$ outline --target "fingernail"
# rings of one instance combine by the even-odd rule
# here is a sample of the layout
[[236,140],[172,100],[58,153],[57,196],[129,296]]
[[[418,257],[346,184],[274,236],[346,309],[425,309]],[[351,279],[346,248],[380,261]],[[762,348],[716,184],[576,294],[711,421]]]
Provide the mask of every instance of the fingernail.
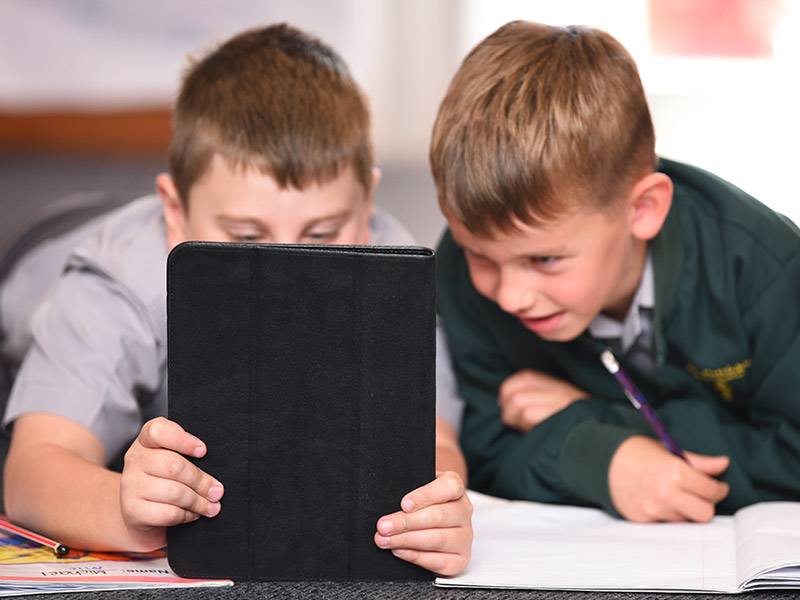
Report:
[[201,445],[196,447],[195,447],[193,451],[192,452],[192,456],[199,458],[203,456],[205,451],[205,448]]
[[213,517],[217,515],[220,511],[221,507],[220,503],[216,502],[209,504],[207,514],[209,517]]
[[378,535],[375,540],[376,544],[381,548],[386,548],[389,546],[390,538],[379,535]]
[[208,494],[207,499],[213,502],[216,502],[220,500],[223,494],[223,489],[219,486],[215,486],[210,488]]
[[392,554],[399,557],[403,555],[405,551],[404,549],[394,549],[393,551],[392,549]]
[[410,512],[412,511],[414,507],[414,502],[410,499],[406,498],[401,501],[401,507],[404,512]]
[[379,533],[383,535],[390,535],[392,531],[393,527],[392,526],[392,522],[388,520],[383,520],[378,522],[377,528]]

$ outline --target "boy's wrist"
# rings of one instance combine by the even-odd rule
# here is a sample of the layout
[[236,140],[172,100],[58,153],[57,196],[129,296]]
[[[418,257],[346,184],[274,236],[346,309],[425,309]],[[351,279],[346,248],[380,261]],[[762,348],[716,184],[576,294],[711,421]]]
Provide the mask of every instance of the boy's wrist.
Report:
[[586,421],[576,426],[567,436],[559,454],[559,466],[562,479],[567,488],[577,496],[588,503],[598,505],[615,516],[619,516],[611,500],[608,481],[608,472],[612,457],[621,443],[637,432],[625,427],[600,423],[596,421]]

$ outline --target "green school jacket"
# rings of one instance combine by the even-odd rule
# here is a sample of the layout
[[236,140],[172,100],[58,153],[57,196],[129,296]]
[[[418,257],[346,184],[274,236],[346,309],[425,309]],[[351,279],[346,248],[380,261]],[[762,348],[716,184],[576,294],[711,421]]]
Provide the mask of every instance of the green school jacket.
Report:
[[[800,232],[793,224],[727,182],[694,167],[662,159],[661,170],[672,178],[675,189],[672,208],[660,234],[651,242],[656,292],[653,351],[657,373],[648,378],[621,357],[620,362],[654,407],[678,444],[687,450],[711,455],[728,454],[732,464],[720,478],[730,484],[730,495],[716,507],[723,514],[760,500],[800,499]],[[586,334],[566,343],[544,341],[476,291],[471,284],[463,253],[446,231],[438,247],[438,307],[444,321],[460,391],[466,403],[460,440],[469,466],[469,487],[498,496],[547,502],[600,506],[615,514],[606,479],[611,458],[620,443],[633,434],[654,435],[642,417],[624,396],[616,380],[605,370],[598,356],[604,346]],[[498,387],[508,376],[524,368],[540,370],[573,382],[592,396],[574,403],[524,434],[502,425],[497,399]]]

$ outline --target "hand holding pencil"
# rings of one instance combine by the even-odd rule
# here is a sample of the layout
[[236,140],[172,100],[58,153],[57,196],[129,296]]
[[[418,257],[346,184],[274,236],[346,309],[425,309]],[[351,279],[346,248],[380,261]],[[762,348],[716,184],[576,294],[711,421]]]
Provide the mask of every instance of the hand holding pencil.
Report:
[[687,452],[684,460],[667,451],[660,442],[644,435],[633,435],[625,440],[618,446],[611,459],[608,472],[609,495],[614,506],[621,516],[628,520],[636,522],[681,521],[708,522],[714,516],[717,504],[728,495],[729,485],[715,478],[727,469],[729,461],[727,456],[709,456]]
[[618,447],[611,460],[608,477],[611,500],[620,514],[628,520],[640,522],[665,521],[687,521],[708,522],[714,517],[716,504],[728,495],[729,484],[714,479],[728,468],[729,460],[724,455],[716,457],[684,452],[671,436],[652,407],[631,379],[621,367],[611,351],[606,349],[600,357],[607,370],[617,379],[624,393],[636,409],[640,411],[660,442],[641,435],[630,436]]

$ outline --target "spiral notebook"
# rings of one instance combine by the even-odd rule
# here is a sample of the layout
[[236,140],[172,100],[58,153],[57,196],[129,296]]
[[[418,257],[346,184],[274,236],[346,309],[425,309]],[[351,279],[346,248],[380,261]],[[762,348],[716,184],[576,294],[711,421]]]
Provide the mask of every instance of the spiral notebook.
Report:
[[195,463],[222,482],[225,488],[220,515],[168,529],[168,561],[181,576],[260,580],[433,580],[432,574],[377,548],[372,540],[379,516],[397,511],[403,495],[435,477],[435,254],[422,247],[298,246],[188,242],[175,247],[168,260],[168,369],[169,417],[206,442],[209,452]]

